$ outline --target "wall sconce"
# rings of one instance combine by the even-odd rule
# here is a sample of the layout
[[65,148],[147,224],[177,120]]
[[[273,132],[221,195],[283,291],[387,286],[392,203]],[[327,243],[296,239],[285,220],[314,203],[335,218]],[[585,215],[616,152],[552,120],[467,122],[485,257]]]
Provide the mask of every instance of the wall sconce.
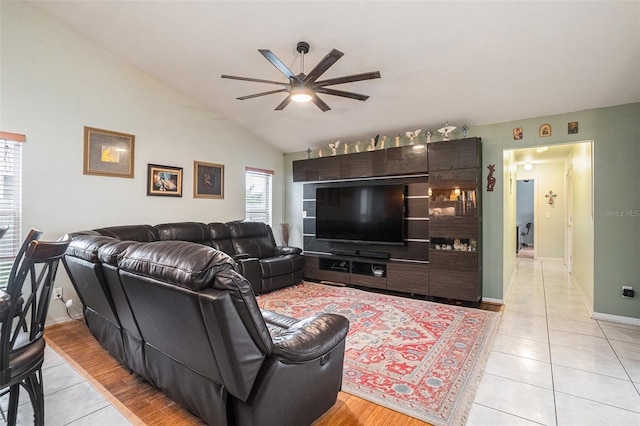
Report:
[[550,190],[548,194],[545,194],[545,197],[548,198],[548,204],[553,205],[554,203],[554,199],[557,195],[555,194]]

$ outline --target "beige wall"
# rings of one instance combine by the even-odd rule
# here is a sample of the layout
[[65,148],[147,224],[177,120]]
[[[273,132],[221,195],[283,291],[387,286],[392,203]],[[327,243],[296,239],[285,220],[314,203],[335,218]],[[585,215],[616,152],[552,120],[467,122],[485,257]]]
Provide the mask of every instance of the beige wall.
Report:
[[[2,2],[1,40],[1,91],[0,130],[26,134],[23,155],[23,235],[31,226],[44,230],[44,239],[54,239],[67,232],[113,225],[136,224],[154,224],[173,221],[220,222],[244,218],[245,166],[274,170],[274,228],[282,221],[283,191],[283,153],[206,110],[185,97],[23,4]],[[84,125],[135,134],[135,179],[83,175],[83,129]],[[193,199],[193,160],[225,164],[225,200]],[[148,163],[183,167],[183,198],[146,196],[147,167]],[[55,286],[64,287],[65,296],[78,300],[62,268]],[[67,318],[61,303],[52,303],[49,322]]]

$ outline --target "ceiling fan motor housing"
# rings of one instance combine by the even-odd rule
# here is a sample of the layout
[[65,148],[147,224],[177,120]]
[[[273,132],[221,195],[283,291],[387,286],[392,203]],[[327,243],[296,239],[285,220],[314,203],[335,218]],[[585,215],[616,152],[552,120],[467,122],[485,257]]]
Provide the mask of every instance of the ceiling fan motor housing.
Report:
[[309,51],[310,46],[309,43],[302,41],[301,41],[297,43],[297,49],[296,47],[297,52],[304,54],[307,54]]

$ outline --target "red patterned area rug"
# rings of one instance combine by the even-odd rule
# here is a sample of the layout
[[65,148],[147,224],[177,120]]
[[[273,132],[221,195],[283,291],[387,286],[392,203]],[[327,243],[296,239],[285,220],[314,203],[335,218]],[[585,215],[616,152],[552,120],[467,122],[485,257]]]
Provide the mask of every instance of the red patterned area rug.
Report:
[[499,321],[499,313],[374,293],[345,287],[336,287],[312,283],[305,284],[258,296],[258,302],[261,308],[297,318],[307,317],[320,312],[337,313],[349,319],[350,329],[347,337],[342,391],[346,392],[435,425],[453,425],[464,424]]

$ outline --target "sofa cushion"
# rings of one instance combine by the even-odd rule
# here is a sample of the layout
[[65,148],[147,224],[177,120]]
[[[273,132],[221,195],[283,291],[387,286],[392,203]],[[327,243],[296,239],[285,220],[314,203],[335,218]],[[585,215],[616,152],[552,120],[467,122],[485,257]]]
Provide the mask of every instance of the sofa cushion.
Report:
[[275,242],[269,225],[259,222],[236,221],[227,223],[234,246],[235,253],[246,253],[252,257],[256,257],[261,259],[277,255]]
[[178,223],[168,223],[156,225],[155,227],[158,232],[159,240],[174,240],[189,241],[207,245],[210,245],[210,232],[208,226],[202,223],[196,222],[182,222]]
[[67,249],[66,255],[82,259],[94,263],[98,262],[98,249],[108,243],[118,242],[119,241],[111,237],[104,236],[84,235],[75,236]]
[[226,224],[222,223],[210,223],[206,226],[208,226],[210,235],[210,245],[218,250],[222,251],[231,256],[239,255],[243,253],[236,253],[232,242],[230,233],[228,228]]
[[133,245],[127,248],[119,258],[118,265],[121,270],[135,274],[141,275],[177,285],[194,291],[198,291],[206,287],[210,287],[215,275],[221,270],[235,270],[235,262],[226,254],[207,246],[195,243],[182,241],[158,241],[145,244]]
[[102,235],[109,236],[121,240],[126,240],[142,242],[146,242],[157,241],[159,238],[157,230],[153,226],[147,225],[126,225],[124,226],[118,226],[95,229],[95,231]]
[[98,250],[98,257],[101,263],[114,266],[118,266],[118,258],[129,246],[141,244],[143,243],[132,241],[122,241],[111,239],[113,240],[101,246]]
[[280,256],[262,259],[260,261],[261,273],[263,279],[292,273],[294,271],[300,270],[304,268],[304,257],[293,255],[288,255],[284,256]]

